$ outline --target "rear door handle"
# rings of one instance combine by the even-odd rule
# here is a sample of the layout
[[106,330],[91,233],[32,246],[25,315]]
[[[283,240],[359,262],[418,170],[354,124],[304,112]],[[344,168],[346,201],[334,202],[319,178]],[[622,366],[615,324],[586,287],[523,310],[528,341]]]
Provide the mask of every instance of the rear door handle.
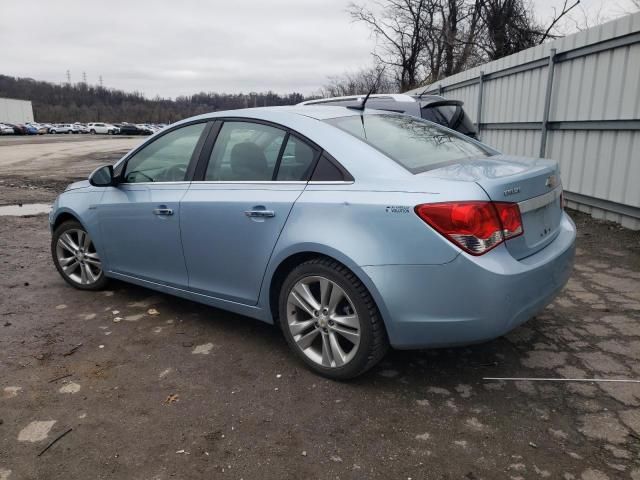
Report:
[[248,210],[244,212],[247,217],[256,218],[264,218],[275,217],[275,212],[270,210],[256,209],[254,210]]
[[174,214],[173,209],[163,207],[159,207],[154,209],[153,212],[155,215],[164,216],[170,216]]

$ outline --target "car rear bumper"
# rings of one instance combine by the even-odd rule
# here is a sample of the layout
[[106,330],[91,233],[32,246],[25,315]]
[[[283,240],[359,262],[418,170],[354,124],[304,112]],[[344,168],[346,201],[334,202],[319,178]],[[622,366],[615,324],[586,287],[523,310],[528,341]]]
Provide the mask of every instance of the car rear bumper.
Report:
[[556,238],[542,250],[522,260],[515,260],[503,244],[484,256],[476,257],[462,253],[449,263],[441,265],[390,265],[362,267],[376,291],[375,295],[384,317],[391,344],[396,348],[406,349],[448,346],[478,343],[501,336],[534,316],[547,306],[565,285],[571,275],[575,251],[576,229],[570,217],[563,213],[560,229]]

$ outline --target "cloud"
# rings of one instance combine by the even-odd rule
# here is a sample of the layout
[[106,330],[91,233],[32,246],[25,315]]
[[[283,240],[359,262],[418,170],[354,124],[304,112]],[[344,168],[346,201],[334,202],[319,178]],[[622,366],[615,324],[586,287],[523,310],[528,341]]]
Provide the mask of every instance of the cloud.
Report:
[[365,26],[352,23],[346,11],[348,0],[270,0],[216,1],[182,0],[173,2],[112,0],[100,3],[69,0],[56,0],[56,2],[32,2],[27,6],[14,2],[4,4],[0,18],[0,45],[9,46],[0,50],[1,73],[58,82],[66,81],[65,71],[70,70],[74,82],[79,82],[86,71],[88,83],[97,84],[99,76],[103,76],[105,86],[140,91],[150,97],[157,95],[174,97],[202,91],[237,92],[273,90],[281,93],[295,91],[311,93],[326,82],[327,77],[369,65],[375,41]]

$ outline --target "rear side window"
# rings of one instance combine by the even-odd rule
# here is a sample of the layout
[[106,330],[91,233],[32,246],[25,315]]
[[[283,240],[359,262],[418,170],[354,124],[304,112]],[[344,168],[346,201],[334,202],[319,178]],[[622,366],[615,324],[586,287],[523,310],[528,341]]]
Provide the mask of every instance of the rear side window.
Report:
[[276,165],[286,134],[283,130],[266,125],[247,122],[225,122],[220,130],[211,154],[205,177],[205,181],[272,181]]
[[278,168],[276,181],[301,181],[307,179],[316,156],[316,151],[305,142],[294,136],[289,136],[285,149]]
[[339,117],[325,121],[344,131],[351,134],[377,149],[401,165],[414,174],[420,173],[445,163],[475,157],[487,157],[489,153],[476,144],[449,133],[423,120],[409,115],[387,114],[370,114]]
[[311,178],[311,181],[316,182],[330,182],[353,181],[353,178],[347,173],[337,166],[334,162],[330,160],[325,152],[319,159],[315,169]]

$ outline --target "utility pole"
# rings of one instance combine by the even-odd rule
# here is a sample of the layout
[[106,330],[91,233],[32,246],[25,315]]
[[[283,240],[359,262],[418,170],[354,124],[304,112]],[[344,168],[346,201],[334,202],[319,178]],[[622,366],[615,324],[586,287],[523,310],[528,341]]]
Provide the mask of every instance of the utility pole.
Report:
[[70,70],[67,70],[66,72],[67,84],[70,85],[71,83],[71,79]]
[[103,88],[103,78],[101,74],[99,77],[99,83],[101,88]]
[[87,82],[87,79],[86,72],[83,71],[82,74],[83,82],[86,86]]

